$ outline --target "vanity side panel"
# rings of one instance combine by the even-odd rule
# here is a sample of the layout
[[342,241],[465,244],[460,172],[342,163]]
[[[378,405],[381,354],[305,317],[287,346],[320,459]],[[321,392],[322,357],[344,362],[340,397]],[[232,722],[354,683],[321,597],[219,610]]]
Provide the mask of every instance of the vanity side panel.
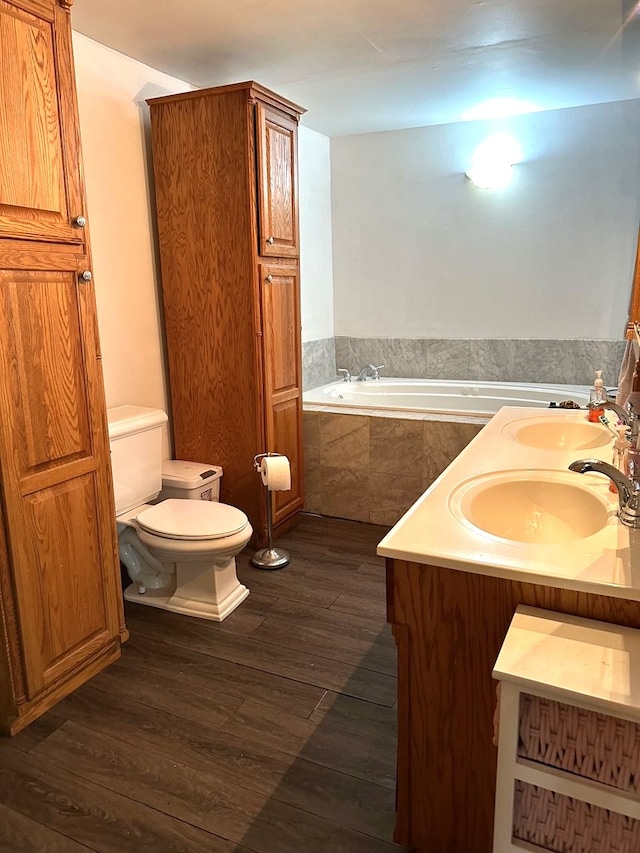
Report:
[[[397,652],[398,685],[397,714],[397,744],[409,744],[411,733],[410,702],[410,655],[409,648],[410,634],[408,626],[395,619],[394,578],[394,560],[386,558],[386,587],[387,621],[391,624]],[[396,771],[396,809],[397,817],[394,832],[394,843],[407,847],[409,843],[410,831],[410,795],[411,781],[408,749],[398,748]]]
[[492,845],[497,750],[492,741],[496,694],[491,672],[517,605],[522,604],[640,629],[640,603],[636,602],[394,560],[388,561],[390,603],[389,616],[399,647],[399,700],[398,790],[396,840],[418,851],[491,853]]

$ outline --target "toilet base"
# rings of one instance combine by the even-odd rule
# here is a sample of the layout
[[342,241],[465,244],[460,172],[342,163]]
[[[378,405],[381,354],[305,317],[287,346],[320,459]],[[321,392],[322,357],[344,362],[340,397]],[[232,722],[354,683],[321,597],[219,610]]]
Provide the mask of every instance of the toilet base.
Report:
[[213,563],[210,556],[205,560],[186,561],[182,560],[174,564],[176,585],[167,595],[140,593],[140,581],[132,583],[123,593],[126,600],[182,614],[221,622],[241,604],[249,594],[249,590],[237,579],[235,559],[219,554],[219,563]]
[[169,596],[153,596],[146,594],[140,594],[137,583],[133,583],[124,590],[125,600],[140,604],[213,621],[221,622],[235,610],[247,597],[250,591],[245,585],[239,583],[236,590],[219,603],[210,602],[188,598],[175,593]]

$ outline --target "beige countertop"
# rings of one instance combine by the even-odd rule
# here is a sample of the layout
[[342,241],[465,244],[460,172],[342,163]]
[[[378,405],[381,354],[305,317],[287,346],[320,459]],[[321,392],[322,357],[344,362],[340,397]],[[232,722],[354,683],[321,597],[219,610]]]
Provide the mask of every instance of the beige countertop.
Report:
[[[419,563],[515,580],[609,595],[640,601],[640,533],[623,526],[617,517],[618,497],[609,491],[609,479],[599,473],[575,474],[566,469],[576,459],[597,458],[611,463],[613,441],[590,449],[544,449],[524,444],[515,438],[521,426],[530,424],[563,423],[569,426],[586,421],[586,412],[504,407],[499,412],[387,534],[378,546],[378,555]],[[468,520],[464,510],[465,494],[478,486],[536,478],[537,472],[545,472],[542,477],[585,489],[598,499],[603,522],[595,532],[556,543],[542,541],[532,520],[530,539],[517,541],[488,533]],[[505,506],[498,514],[508,515],[509,507]],[[606,431],[605,427],[595,424],[592,429]]]

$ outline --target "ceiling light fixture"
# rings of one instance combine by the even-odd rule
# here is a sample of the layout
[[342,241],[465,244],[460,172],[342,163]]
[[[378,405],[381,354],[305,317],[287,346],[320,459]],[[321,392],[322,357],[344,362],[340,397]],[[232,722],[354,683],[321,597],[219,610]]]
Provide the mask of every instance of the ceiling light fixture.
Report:
[[522,152],[519,144],[514,138],[506,134],[497,134],[490,137],[480,144],[474,153],[471,166],[465,173],[475,186],[485,189],[496,189],[505,187],[511,180],[513,165],[521,160]]

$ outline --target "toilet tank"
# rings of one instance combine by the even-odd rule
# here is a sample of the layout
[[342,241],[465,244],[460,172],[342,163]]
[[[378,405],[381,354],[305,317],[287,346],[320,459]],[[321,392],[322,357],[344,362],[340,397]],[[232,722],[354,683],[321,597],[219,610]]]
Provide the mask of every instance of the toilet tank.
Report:
[[161,410],[127,405],[107,410],[107,414],[116,509],[116,514],[120,515],[136,506],[143,504],[156,498],[162,487],[162,442],[163,426],[168,420],[166,413]]

